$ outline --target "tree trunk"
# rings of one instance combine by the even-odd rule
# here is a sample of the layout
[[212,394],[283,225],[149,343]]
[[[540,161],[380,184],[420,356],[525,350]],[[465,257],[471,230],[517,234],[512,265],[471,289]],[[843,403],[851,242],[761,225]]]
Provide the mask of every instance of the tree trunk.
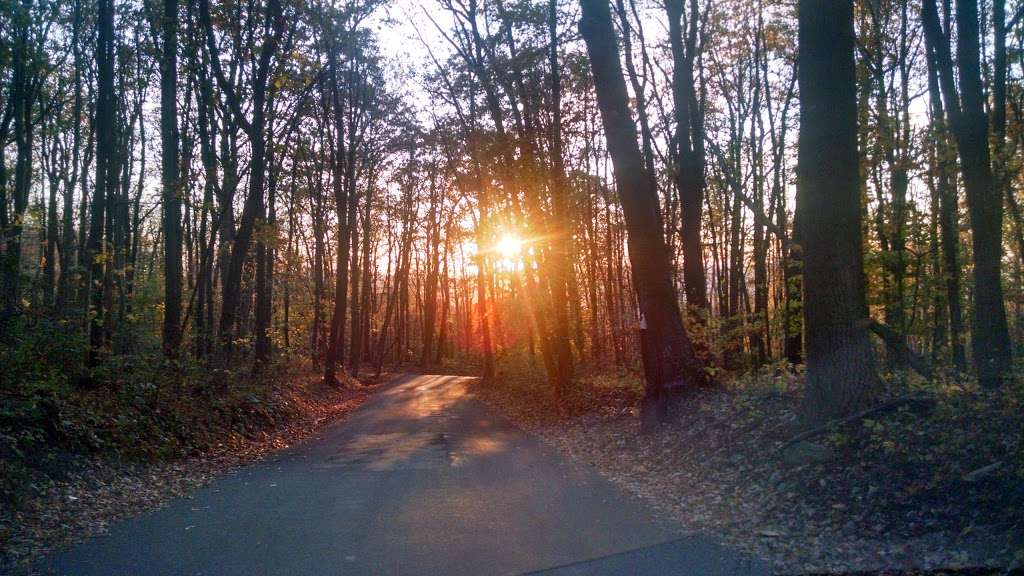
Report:
[[564,394],[570,386],[573,375],[573,358],[569,340],[569,278],[573,273],[569,256],[572,252],[573,224],[568,207],[569,190],[565,183],[565,170],[562,150],[561,109],[561,79],[558,58],[557,11],[557,0],[550,0],[548,18],[550,46],[551,89],[552,93],[551,163],[550,174],[553,221],[562,228],[554,230],[551,240],[551,303],[554,310],[552,344],[555,360],[555,386],[557,394]]
[[954,152],[949,145],[949,135],[947,130],[943,103],[939,86],[935,47],[928,45],[927,50],[929,92],[932,118],[932,135],[935,161],[932,168],[935,173],[935,183],[939,207],[939,228],[942,266],[945,289],[945,300],[949,316],[949,337],[951,345],[953,365],[958,372],[966,372],[967,368],[963,342],[961,337],[963,330],[960,289],[958,194],[952,178]]
[[[274,130],[272,122],[268,128],[267,157],[267,181],[266,204],[260,208],[259,220],[266,228],[257,240],[256,248],[255,341],[254,354],[255,368],[260,369],[270,361],[272,352],[272,344],[270,334],[273,312],[273,279],[274,255],[273,242],[269,243],[265,240],[268,233],[276,235],[274,205],[275,201],[279,167],[276,162],[276,155],[273,140]],[[273,92],[268,103],[268,109],[274,110]]]
[[324,382],[337,384],[335,373],[337,362],[344,357],[344,346],[348,290],[348,273],[351,235],[348,216],[349,192],[345,182],[346,177],[345,162],[345,132],[344,111],[338,78],[338,62],[336,47],[332,45],[328,52],[330,71],[332,109],[335,129],[332,168],[332,182],[335,199],[336,217],[338,221],[337,242],[337,258],[335,299],[330,328],[330,333],[324,365]]
[[358,376],[358,358],[361,353],[361,305],[362,301],[360,292],[361,282],[361,252],[359,248],[359,236],[360,222],[358,204],[358,196],[355,192],[355,183],[353,178],[352,183],[349,208],[349,225],[351,236],[349,241],[351,257],[351,288],[350,311],[351,319],[349,341],[349,373],[354,377]]
[[640,309],[640,337],[646,384],[642,420],[646,430],[667,418],[668,393],[675,388],[692,388],[706,383],[707,377],[697,359],[690,339],[683,326],[682,318],[672,281],[669,257],[665,244],[657,194],[646,171],[638,145],[636,127],[629,112],[626,86],[622,74],[615,34],[606,0],[581,0],[582,12],[580,30],[587,46],[598,102],[626,224],[631,269]]
[[104,333],[105,316],[110,312],[104,306],[104,280],[110,254],[106,247],[109,237],[105,241],[104,226],[108,194],[113,188],[115,154],[114,153],[115,139],[114,48],[113,32],[114,8],[112,0],[99,0],[97,15],[97,39],[96,52],[98,88],[96,110],[96,174],[92,202],[88,240],[85,258],[90,267],[89,281],[85,284],[90,287],[89,308],[89,349],[87,363],[91,368],[98,364],[105,350]]
[[13,107],[14,135],[16,146],[16,158],[13,196],[14,212],[3,232],[6,242],[4,257],[4,313],[10,314],[20,306],[22,233],[32,179],[32,103],[34,91],[30,85],[30,65],[35,59],[29,55],[29,34],[32,18],[31,12],[32,6],[31,0],[22,0],[14,7],[19,21],[16,26],[10,96]]
[[350,371],[353,377],[357,377],[365,354],[369,352],[369,342],[371,311],[371,301],[373,289],[371,270],[371,226],[372,222],[371,218],[375,178],[368,178],[362,218],[362,262],[361,267],[362,275],[360,301],[360,313],[359,330],[353,330],[353,336],[351,344]]
[[802,407],[803,419],[810,426],[864,409],[880,385],[867,329],[869,321],[864,288],[857,138],[857,113],[852,0],[799,0],[799,88],[801,112],[798,160],[798,206],[804,269],[804,322],[806,333],[807,388]]
[[682,19],[684,15],[684,0],[669,0],[664,2],[669,22],[669,37],[673,60],[672,90],[676,127],[674,148],[676,152],[674,177],[682,212],[682,241],[684,288],[688,305],[699,311],[697,320],[706,315],[708,306],[703,258],[702,225],[702,209],[704,201],[705,174],[703,110],[699,106],[694,75],[694,61],[696,56],[699,22],[697,0],[690,0],[690,13],[686,19],[687,31],[685,38]]
[[76,246],[73,217],[74,191],[78,183],[81,140],[81,122],[83,99],[82,95],[81,76],[83,66],[81,52],[81,29],[82,21],[81,0],[74,0],[72,20],[72,46],[74,73],[74,90],[72,114],[74,119],[72,129],[71,174],[65,181],[65,189],[63,201],[63,214],[62,241],[60,257],[61,269],[56,301],[57,310],[66,311],[72,296],[72,262],[73,246],[80,250],[82,246]]
[[949,45],[939,20],[935,0],[923,0],[922,13],[926,42],[934,49],[947,118],[957,143],[972,230],[972,245],[975,262],[973,273],[975,305],[972,345],[975,369],[982,386],[997,387],[1010,367],[1012,355],[1001,282],[1002,232],[1003,201],[993,177],[989,147],[988,121],[985,115],[979,56],[978,4],[976,0],[958,0],[956,4],[957,42],[957,69],[961,92],[957,94]]
[[[56,168],[47,173],[49,193],[47,201],[46,224],[46,236],[44,266],[44,290],[43,301],[47,310],[53,310],[57,278],[57,250],[59,239],[59,226],[57,206],[57,195],[59,184],[59,179]],[[49,163],[57,162],[57,148],[55,144],[51,149]],[[52,138],[58,138],[55,133]]]
[[165,238],[164,270],[165,274],[164,296],[163,349],[166,358],[177,358],[181,342],[182,252],[181,219],[182,200],[179,179],[179,137],[177,121],[177,82],[178,0],[163,0],[161,78],[161,110],[160,123],[161,127],[163,223]]

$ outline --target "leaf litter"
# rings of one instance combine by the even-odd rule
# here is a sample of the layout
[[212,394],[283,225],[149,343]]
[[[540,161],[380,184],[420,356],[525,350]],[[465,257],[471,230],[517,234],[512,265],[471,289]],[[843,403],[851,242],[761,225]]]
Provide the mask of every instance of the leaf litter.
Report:
[[[476,388],[477,396],[562,452],[587,465],[648,504],[658,514],[675,522],[682,531],[715,535],[728,545],[766,558],[779,574],[836,574],[869,571],[874,574],[922,574],[941,569],[944,574],[1003,574],[1006,566],[1019,566],[1024,553],[1024,459],[1021,452],[1024,389],[1019,378],[995,392],[954,381],[929,383],[927,392],[937,399],[933,409],[923,414],[904,408],[839,427],[807,440],[830,456],[786,463],[779,451],[800,429],[796,414],[802,387],[802,375],[777,369],[734,381],[718,388],[697,392],[677,404],[675,420],[648,436],[640,435],[639,410],[643,384],[630,372],[589,374],[578,378],[575,394],[560,400],[541,389],[544,385],[521,373],[506,373]],[[905,385],[889,392],[894,397],[907,392]]]

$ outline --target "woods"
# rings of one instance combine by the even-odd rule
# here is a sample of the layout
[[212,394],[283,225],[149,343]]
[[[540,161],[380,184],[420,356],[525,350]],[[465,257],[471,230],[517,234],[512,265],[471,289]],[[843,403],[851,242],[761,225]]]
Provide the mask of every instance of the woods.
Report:
[[[1022,124],[1021,5],[960,0],[822,2],[582,0],[578,3],[459,0],[397,7],[373,0],[321,4],[275,0],[252,3],[17,0],[0,9],[0,227],[3,231],[3,348],[11,362],[3,393],[24,402],[59,382],[73,391],[108,384],[110,371],[139,362],[158,362],[172,380],[190,366],[209,372],[211,391],[230,374],[255,377],[300,358],[335,386],[363,373],[408,368],[469,370],[492,381],[514,357],[542,368],[553,395],[569,398],[584,375],[622,369],[644,376],[644,430],[671,418],[674,399],[758,370],[806,371],[801,421],[812,427],[869,408],[889,383],[916,373],[974,379],[992,390],[1013,377],[1013,353],[1024,327],[1024,226],[1020,206]],[[72,360],[37,349],[33,335],[54,330]]]
[[[111,504],[104,492],[174,475],[204,459],[268,454],[349,413],[378,391],[378,428],[339,469],[398,450],[375,474],[408,464],[417,473],[507,454],[510,444],[478,400],[683,523],[689,532],[716,534],[775,560],[791,574],[806,552],[815,568],[862,567],[836,558],[1020,559],[1024,470],[1019,352],[1024,340],[1024,6],[1022,0],[445,0],[415,1],[0,0],[0,503],[0,572],[22,543],[83,514],[66,496]],[[455,429],[473,420],[472,443]]]

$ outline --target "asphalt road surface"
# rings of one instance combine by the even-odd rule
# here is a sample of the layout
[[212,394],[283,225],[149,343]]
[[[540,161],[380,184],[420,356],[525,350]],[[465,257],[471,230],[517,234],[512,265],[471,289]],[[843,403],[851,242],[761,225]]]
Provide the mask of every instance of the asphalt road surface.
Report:
[[769,574],[766,564],[701,537],[685,537],[652,517],[641,504],[589,470],[558,455],[474,399],[469,389],[473,379],[449,376],[407,376],[395,380],[345,421],[327,428],[315,438],[224,477],[194,495],[114,526],[109,533],[45,558],[34,567],[44,574],[105,575],[439,575],[540,574],[544,576],[626,574],[733,576]]

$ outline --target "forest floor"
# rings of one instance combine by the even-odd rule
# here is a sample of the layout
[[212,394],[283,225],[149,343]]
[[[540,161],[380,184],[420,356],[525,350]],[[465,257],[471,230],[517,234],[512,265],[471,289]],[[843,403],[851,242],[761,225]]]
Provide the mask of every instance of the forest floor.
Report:
[[827,429],[824,433],[779,451],[799,430],[796,411],[802,387],[802,375],[783,370],[765,371],[694,395],[682,402],[676,422],[649,436],[639,434],[640,380],[629,372],[581,375],[577,392],[559,405],[535,371],[505,362],[494,382],[478,385],[477,395],[553,446],[648,502],[656,511],[690,531],[715,535],[730,545],[759,555],[772,562],[779,574],[844,573],[873,570],[923,570],[961,568],[963,574],[1001,573],[1007,566],[1020,566],[1024,549],[1024,461],[1022,447],[1024,385],[1019,379],[994,393],[955,381],[892,385],[890,398],[909,394],[930,399],[923,409],[908,405]]
[[[379,388],[379,380],[354,381],[348,378],[342,387],[327,386],[309,366],[288,365],[259,381],[235,382],[217,398],[201,393],[197,382],[183,384],[177,400],[166,395],[158,399],[144,393],[134,395],[134,410],[125,410],[125,395],[131,397],[135,384],[123,384],[116,394],[105,385],[75,395],[55,409],[60,415],[59,426],[27,449],[11,444],[11,430],[0,425],[0,449],[0,472],[4,472],[3,504],[0,508],[0,573],[38,557],[51,550],[101,534],[114,522],[160,507],[173,498],[186,496],[222,475],[308,437],[327,424],[347,416]],[[87,446],[69,439],[87,428],[93,442]],[[130,448],[127,443],[132,434],[137,434]]]

